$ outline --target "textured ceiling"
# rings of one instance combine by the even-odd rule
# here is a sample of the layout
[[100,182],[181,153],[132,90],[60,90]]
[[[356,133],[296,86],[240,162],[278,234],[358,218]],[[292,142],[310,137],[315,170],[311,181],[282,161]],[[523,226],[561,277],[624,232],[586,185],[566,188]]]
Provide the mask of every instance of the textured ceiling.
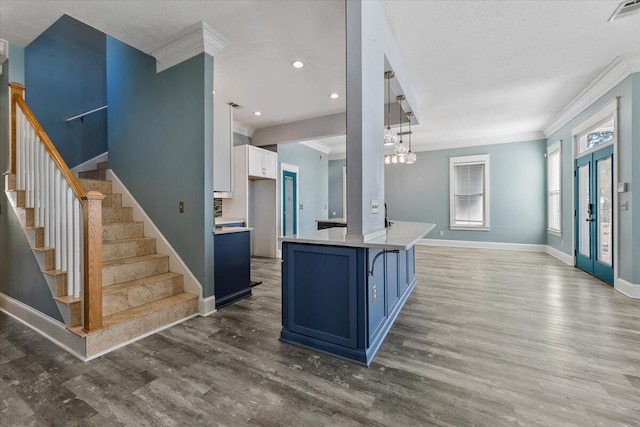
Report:
[[[411,1],[391,0],[382,3],[419,97],[422,123],[414,128],[413,144],[426,145],[452,141],[515,137],[540,131],[618,55],[640,52],[640,14],[607,23],[619,1]],[[340,1],[18,1],[1,0],[0,5],[0,37],[22,46],[26,45],[64,13],[68,14],[147,53],[168,37],[201,20],[212,26],[231,41],[231,45],[215,57],[215,87],[219,95],[244,107],[235,112],[235,119],[245,127],[256,128],[345,111],[344,3]],[[307,65],[301,70],[295,70],[289,65],[293,59],[302,59]],[[338,101],[327,98],[330,92],[341,93]],[[264,112],[260,118],[250,114],[257,110]]]

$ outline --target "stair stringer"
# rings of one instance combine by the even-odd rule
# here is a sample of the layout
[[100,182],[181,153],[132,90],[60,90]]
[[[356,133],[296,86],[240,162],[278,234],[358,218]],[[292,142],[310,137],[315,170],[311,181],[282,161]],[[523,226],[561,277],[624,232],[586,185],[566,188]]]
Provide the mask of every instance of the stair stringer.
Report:
[[152,237],[156,239],[156,252],[169,255],[169,271],[181,274],[183,274],[184,292],[198,295],[198,311],[200,316],[207,316],[215,312],[215,296],[203,298],[203,289],[202,285],[172,246],[160,231],[112,169],[107,169],[106,178],[112,182],[113,193],[122,193],[122,204],[133,208],[133,220],[144,223],[145,237]]

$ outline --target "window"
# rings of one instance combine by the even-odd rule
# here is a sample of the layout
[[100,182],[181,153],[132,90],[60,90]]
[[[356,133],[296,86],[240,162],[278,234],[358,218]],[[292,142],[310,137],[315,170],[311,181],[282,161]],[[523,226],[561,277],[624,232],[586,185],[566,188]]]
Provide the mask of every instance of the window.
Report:
[[548,218],[548,231],[552,234],[559,234],[561,231],[561,141],[558,141],[547,147],[547,196]]
[[475,156],[450,157],[450,228],[454,229],[471,230],[489,230],[489,155],[479,155]]

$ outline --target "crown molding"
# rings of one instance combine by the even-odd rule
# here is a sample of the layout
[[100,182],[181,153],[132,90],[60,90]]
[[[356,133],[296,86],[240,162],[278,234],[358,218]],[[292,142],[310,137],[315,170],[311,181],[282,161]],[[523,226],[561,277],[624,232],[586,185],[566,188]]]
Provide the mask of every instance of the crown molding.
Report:
[[321,152],[325,154],[330,154],[332,150],[328,145],[316,140],[309,140],[305,141],[299,141],[299,143],[306,146]]
[[468,139],[453,140],[419,144],[414,142],[412,145],[412,151],[415,152],[428,151],[479,146],[531,141],[543,139],[546,139],[545,135],[540,131],[534,131],[525,133],[499,137],[488,137]]
[[640,54],[617,56],[605,69],[544,128],[544,133],[547,138],[552,135],[614,87],[631,74],[640,71]]
[[172,67],[193,57],[199,54],[204,53],[214,56],[224,48],[230,44],[229,40],[205,22],[201,21],[182,30],[167,39],[148,52],[151,55],[156,58],[156,68],[158,73]]
[[239,123],[234,121],[233,124],[233,132],[236,133],[249,137],[253,136],[254,129],[249,127],[247,127]]

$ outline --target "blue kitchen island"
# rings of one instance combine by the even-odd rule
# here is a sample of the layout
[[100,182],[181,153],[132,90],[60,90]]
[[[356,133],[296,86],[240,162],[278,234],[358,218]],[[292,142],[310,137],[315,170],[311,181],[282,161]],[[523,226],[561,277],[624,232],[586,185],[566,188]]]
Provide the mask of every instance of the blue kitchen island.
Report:
[[283,259],[282,274],[282,328],[280,339],[285,342],[305,346],[359,363],[369,365],[403,306],[416,284],[415,267],[415,244],[434,228],[434,224],[397,221],[379,237],[367,241],[351,240],[344,228],[330,228],[309,233],[281,238]]

